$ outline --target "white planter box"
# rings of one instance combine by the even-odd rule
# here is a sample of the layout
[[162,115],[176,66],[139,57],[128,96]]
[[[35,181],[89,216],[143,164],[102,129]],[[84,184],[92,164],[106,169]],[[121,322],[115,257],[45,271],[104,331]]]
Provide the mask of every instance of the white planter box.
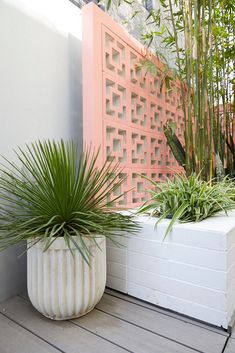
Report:
[[138,217],[138,221],[142,224],[142,229],[139,235],[123,239],[122,243],[127,247],[118,247],[109,241],[107,245],[107,286],[160,306],[227,329],[232,325],[235,306],[235,215],[233,212],[229,217],[221,215],[213,217],[198,223],[176,224],[167,239],[163,242],[163,238],[168,221],[164,221],[154,229],[156,219],[145,216]]

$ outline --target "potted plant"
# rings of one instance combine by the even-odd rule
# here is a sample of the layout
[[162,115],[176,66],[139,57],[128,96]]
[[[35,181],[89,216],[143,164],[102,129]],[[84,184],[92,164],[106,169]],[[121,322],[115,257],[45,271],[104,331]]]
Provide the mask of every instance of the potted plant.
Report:
[[107,197],[120,186],[123,180],[119,175],[119,166],[107,161],[99,170],[96,166],[98,153],[92,152],[91,148],[79,155],[77,146],[72,142],[61,142],[47,141],[34,143],[26,146],[26,150],[19,149],[16,156],[19,163],[15,164],[5,159],[5,163],[1,166],[0,185],[0,249],[4,249],[9,246],[26,240],[28,244],[27,261],[27,282],[29,298],[36,309],[49,318],[60,320],[81,316],[92,310],[103,294],[106,281],[106,250],[105,239],[117,234],[122,235],[135,232],[138,227],[131,216],[114,212],[111,207],[111,202],[107,202]]
[[107,286],[152,303],[224,328],[232,327],[234,321],[235,307],[235,213],[231,211],[235,208],[234,195],[234,183],[225,179],[221,182],[208,182],[200,180],[199,176],[194,174],[188,177],[181,175],[176,175],[174,179],[163,183],[152,182],[151,201],[142,207],[137,218],[142,227],[138,237],[134,239],[124,239],[126,247],[121,249],[108,242],[107,253],[108,264],[107,273]]
[[139,213],[144,214],[148,213],[152,216],[158,217],[156,225],[160,223],[164,219],[170,219],[164,238],[165,239],[172,229],[174,224],[178,221],[182,223],[193,222],[199,222],[207,218],[215,215],[223,211],[225,213],[235,208],[235,204],[234,200],[235,196],[234,187],[234,183],[226,178],[219,182],[207,181],[201,180],[200,176],[194,173],[187,177],[182,174],[176,174],[173,179],[161,184],[149,179],[147,180],[152,184],[153,189],[149,191],[151,195],[151,199],[140,208]]

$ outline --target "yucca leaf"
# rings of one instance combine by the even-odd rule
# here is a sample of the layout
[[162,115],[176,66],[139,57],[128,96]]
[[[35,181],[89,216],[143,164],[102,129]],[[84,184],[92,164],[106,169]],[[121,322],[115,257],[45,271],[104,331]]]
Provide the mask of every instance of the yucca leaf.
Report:
[[[77,145],[70,141],[66,143],[62,140],[58,142],[52,141],[40,141],[27,146],[24,150],[20,148],[15,152],[18,163],[13,163],[5,158],[0,166],[0,249],[4,249],[23,240],[34,239],[41,239],[45,241],[45,251],[49,248],[56,237],[64,237],[66,243],[74,242],[74,235],[77,240],[76,249],[80,251],[85,261],[89,262],[90,252],[85,240],[88,236],[95,243],[94,239],[98,236],[105,236],[111,238],[113,234],[120,233],[120,235],[126,233],[135,234],[139,228],[132,215],[126,216],[113,212],[109,207],[108,196],[120,186],[124,179],[119,174],[122,169],[116,164],[106,161],[100,168],[96,167],[99,152],[92,151],[91,145],[83,153],[79,153]],[[120,199],[124,194],[115,196],[115,200]]]

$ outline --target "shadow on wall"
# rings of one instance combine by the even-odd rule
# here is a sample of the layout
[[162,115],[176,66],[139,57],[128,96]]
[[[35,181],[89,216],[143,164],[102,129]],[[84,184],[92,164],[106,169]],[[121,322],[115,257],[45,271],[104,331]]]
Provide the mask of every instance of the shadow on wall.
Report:
[[[62,138],[67,139],[71,137],[80,142],[82,135],[82,108],[81,104],[82,88],[81,49],[81,40],[68,33],[60,32],[55,26],[46,24],[11,6],[4,2],[0,2],[0,46],[1,52],[0,79],[0,119],[1,123],[0,138],[0,153],[9,156],[11,150],[17,146],[41,138]],[[70,6],[74,7],[75,11],[80,11],[74,5],[68,2]]]
[[74,140],[78,142],[79,148],[82,151],[83,141],[83,121],[82,117],[83,111],[82,83],[82,42],[72,35],[69,35],[68,40],[69,64],[69,82],[70,118],[70,134]]
[[26,254],[24,253],[26,248],[25,243],[20,246],[13,246],[6,250],[0,253],[0,301],[4,300],[13,295],[24,292],[26,289]]
[[[66,25],[63,18],[63,29],[59,29],[60,21],[55,25],[50,19],[50,14],[45,14],[46,20],[27,11],[20,7],[17,0],[6,1],[0,1],[0,49],[1,53],[0,66],[0,122],[1,126],[0,133],[0,154],[12,159],[14,148],[39,139],[61,139],[74,139],[82,148],[82,76],[81,53],[81,40],[69,32],[69,25],[66,33]],[[26,256],[17,258],[25,249],[21,247],[12,247],[0,253],[0,301],[1,301],[26,289]],[[64,0],[65,13],[60,16],[68,16],[73,10],[71,6],[77,11],[73,17],[74,24],[80,26],[81,17],[80,10],[68,1]],[[53,2],[55,0],[48,0],[48,4]]]

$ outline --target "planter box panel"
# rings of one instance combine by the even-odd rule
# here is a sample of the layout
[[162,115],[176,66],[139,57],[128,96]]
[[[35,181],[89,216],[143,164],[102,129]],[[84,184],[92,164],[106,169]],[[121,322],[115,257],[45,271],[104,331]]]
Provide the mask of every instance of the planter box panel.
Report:
[[[233,210],[231,213],[230,211],[228,216],[223,213],[220,214],[212,217],[210,217],[200,222],[195,223],[197,222],[180,223],[176,224],[174,228],[185,229],[193,230],[196,232],[207,232],[215,235],[218,234],[223,235],[227,235],[233,230],[235,222],[235,213]],[[165,221],[166,223],[169,221]]]
[[[212,249],[195,247],[177,243],[173,242],[173,236],[169,235],[168,241],[150,240],[147,238],[139,237],[141,238],[134,237],[130,237],[127,248],[129,253],[129,251],[164,259],[169,259],[174,261],[188,263],[192,265],[200,266],[223,271],[227,270],[227,252]],[[155,231],[155,237],[157,238],[158,232]]]
[[[174,229],[170,236],[171,238],[170,242],[175,244],[193,247],[201,249],[217,250],[222,251],[226,251],[227,249],[226,234],[221,235],[219,232],[215,232],[195,229],[190,229],[184,224],[180,225],[176,225]],[[165,226],[161,231],[165,230]],[[195,233],[198,235],[195,237]],[[165,241],[168,242],[167,238]]]
[[179,313],[183,313],[185,315],[198,319],[198,320],[207,322],[220,327],[221,326],[225,328],[228,328],[227,313],[226,311],[218,310],[205,306],[189,301],[185,300],[172,296],[168,296],[168,308]]
[[126,274],[127,268],[126,266],[119,263],[113,262],[111,261],[107,261],[107,275],[111,275],[120,279],[126,280]]
[[123,247],[107,246],[107,261],[112,262],[121,263],[119,264],[124,264],[126,263],[127,255],[127,249],[124,247]]
[[128,294],[161,307],[163,307],[188,316],[193,317],[202,321],[213,323],[214,325],[226,327],[227,318],[226,317],[226,311],[218,310],[204,305],[204,306],[184,299],[173,296],[168,295],[159,291],[130,282],[128,284]]
[[233,265],[230,269],[228,276],[227,288],[228,298],[228,312],[231,313],[230,318],[231,321],[232,315],[233,312],[234,314],[235,310],[235,265]]
[[127,275],[128,281],[138,284],[138,285],[150,288],[157,288],[158,291],[162,292],[167,294],[169,289],[169,280],[167,277],[158,275],[154,273],[137,269],[129,267],[128,266]]
[[[142,238],[156,241],[160,243],[170,243],[178,244],[187,245],[194,247],[203,248],[213,250],[227,250],[227,229],[231,230],[230,229],[231,222],[229,223],[229,227],[225,226],[223,230],[220,224],[219,230],[215,224],[215,216],[208,220],[203,221],[204,225],[200,225],[203,222],[195,223],[175,224],[173,232],[172,231],[170,236],[171,240],[170,241],[167,237],[164,241],[164,236],[166,228],[169,223],[169,220],[163,221],[156,226],[157,218],[149,217],[145,216],[141,216],[137,218],[141,224],[145,224],[141,231],[138,235],[138,238]],[[222,216],[221,221],[227,221],[230,217]],[[235,222],[235,216],[232,222]],[[221,218],[218,215],[216,218]],[[195,232],[197,235],[195,238]],[[156,233],[158,234],[156,238]]]
[[226,292],[214,290],[182,281],[179,281],[172,279],[169,280],[168,294],[183,300],[189,301],[218,310],[226,311],[227,305],[227,299]]
[[168,297],[167,297],[166,293],[161,292],[158,290],[143,286],[130,281],[128,281],[128,294],[143,300],[150,303],[166,308],[169,308],[168,303]]
[[[226,306],[227,300],[225,292],[213,290],[205,287],[197,286],[191,283],[186,282],[173,279],[168,277],[157,275],[151,272],[139,270],[134,268],[128,268],[127,279],[128,277],[128,282],[131,282],[143,287],[152,288],[156,288],[159,292],[163,293],[167,296],[172,294],[180,299],[186,300],[210,307],[219,310],[226,310]],[[159,305],[163,306],[163,303],[159,303]],[[129,289],[129,285],[127,288]],[[132,295],[136,295],[132,293]]]
[[231,249],[233,247],[235,243],[235,234],[233,228],[227,235],[227,250]]
[[227,287],[227,271],[220,271],[202,267],[169,260],[146,255],[131,251],[128,251],[128,267],[153,273],[161,276],[165,276],[174,280],[178,280],[186,282],[200,286],[217,290],[226,291]]
[[[235,212],[228,216],[222,215],[208,219],[198,223],[176,224],[168,237],[163,241],[165,231],[169,221],[164,221],[155,228],[156,218],[142,216],[137,218],[142,226],[139,236],[132,236],[125,240],[127,245],[126,250],[117,251],[114,246],[108,248],[108,255],[109,263],[114,262],[123,264],[122,272],[116,265],[110,264],[108,280],[108,285],[113,288],[149,302],[216,325],[228,328],[235,317]],[[124,278],[120,280],[120,272]]]
[[116,245],[111,241],[107,239],[107,278],[106,285],[109,287],[122,292],[127,293],[127,238],[116,237],[114,240],[123,245]]
[[127,281],[114,276],[107,275],[106,286],[113,289],[124,293],[128,293],[127,286]]
[[227,279],[227,289],[229,288],[233,289],[231,291],[231,294],[235,296],[235,262],[230,268],[228,272]]
[[170,278],[183,281],[194,284],[200,286],[217,290],[226,291],[227,289],[227,271],[220,271],[183,263],[173,261],[169,261],[168,266],[169,270],[168,274]]
[[235,242],[229,249],[227,253],[227,269],[229,269],[234,265],[235,261]]
[[169,272],[168,267],[169,261],[166,259],[159,258],[147,255],[141,254],[136,252],[130,251],[128,253],[128,267],[129,267],[145,271],[154,273],[163,276],[168,276]]
[[199,266],[216,270],[227,271],[227,252],[225,251],[211,250],[206,248],[200,248],[187,246],[176,244],[173,241],[172,244],[169,244],[169,258],[170,260],[189,264]]
[[152,256],[158,258],[164,259],[168,259],[169,255],[169,247],[167,243],[164,243],[152,240],[136,238],[131,237],[130,239],[129,237],[128,248],[128,253],[129,251],[138,252],[136,253]]
[[[235,314],[235,243],[235,233],[231,234],[230,235],[229,241],[231,246],[229,251],[228,252],[228,266],[227,287],[227,291],[228,299],[227,297],[228,303],[228,321],[230,322],[234,321],[235,317],[234,312]],[[232,240],[234,241],[233,245],[231,241]]]

